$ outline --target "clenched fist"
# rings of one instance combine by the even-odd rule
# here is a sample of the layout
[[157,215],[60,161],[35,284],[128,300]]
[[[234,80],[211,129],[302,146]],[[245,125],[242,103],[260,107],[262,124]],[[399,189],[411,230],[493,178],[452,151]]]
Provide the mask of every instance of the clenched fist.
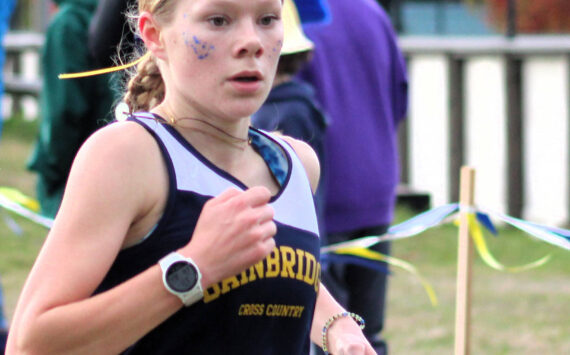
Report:
[[273,208],[268,204],[271,197],[270,191],[266,188],[259,186],[243,191],[231,188],[206,203],[198,220],[191,242],[180,250],[181,254],[191,257],[199,267],[202,274],[203,288],[239,273],[254,264],[262,260],[272,251],[275,246],[274,236],[276,232],[276,226],[273,221],[274,213]]

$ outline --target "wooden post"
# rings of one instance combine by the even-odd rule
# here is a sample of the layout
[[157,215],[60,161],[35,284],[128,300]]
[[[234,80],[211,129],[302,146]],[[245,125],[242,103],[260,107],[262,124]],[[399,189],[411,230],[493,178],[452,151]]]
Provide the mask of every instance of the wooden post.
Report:
[[462,166],[460,174],[460,219],[458,249],[457,274],[456,289],[456,308],[455,331],[455,355],[469,355],[470,351],[470,320],[472,267],[473,243],[469,235],[468,222],[468,209],[474,205],[474,189],[475,171],[472,167]]

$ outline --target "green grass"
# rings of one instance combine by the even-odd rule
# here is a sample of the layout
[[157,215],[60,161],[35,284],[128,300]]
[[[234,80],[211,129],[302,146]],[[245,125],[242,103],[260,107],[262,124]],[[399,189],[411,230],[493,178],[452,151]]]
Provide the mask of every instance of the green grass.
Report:
[[[474,255],[471,309],[471,349],[473,354],[570,354],[570,348],[570,285],[567,280],[570,275],[570,252],[539,241],[514,228],[500,227],[498,237],[486,237],[490,250],[497,260],[507,266],[517,266],[534,261],[546,255],[551,255],[551,261],[539,268],[519,273],[499,272],[485,265],[478,256]],[[456,263],[458,227],[448,224],[427,231],[416,237],[393,242],[393,255],[412,263],[433,284],[440,303],[436,308],[432,308],[425,292],[414,276],[395,268],[389,282],[388,302],[385,335],[394,354],[451,354],[454,348]],[[398,219],[403,220],[412,216],[409,211],[399,209]]]
[[[6,316],[11,317],[18,296],[30,268],[33,263],[46,234],[46,229],[6,211],[0,211],[0,276],[3,287]],[[28,171],[25,166],[32,149],[37,130],[37,121],[30,122],[17,117],[5,122],[0,140],[0,186],[7,186],[16,188],[29,195],[34,197],[35,183],[35,175]],[[7,226],[2,218],[3,214],[11,217],[21,226],[24,232],[21,236],[16,235]]]
[[[519,273],[498,272],[488,267],[476,255],[473,266],[471,344],[472,354],[570,354],[570,269],[569,252],[539,241],[513,228],[500,227],[499,237],[487,237],[489,248],[498,260],[508,266],[521,265],[550,254],[552,258],[547,264],[537,269]],[[412,263],[433,284],[440,304],[435,308],[431,306],[429,300],[418,279],[401,269],[393,268],[389,283],[387,314],[385,332],[392,354],[451,354],[454,350],[455,288],[457,244],[457,228],[450,224],[427,231],[416,237],[394,241],[393,255]],[[0,218],[0,273],[4,287],[6,314],[11,317],[21,288],[46,234],[46,229],[21,218],[14,217],[24,229],[24,236],[18,236],[11,232]],[[25,169],[37,128],[36,124],[17,119],[8,121],[4,134],[0,140],[0,185],[15,187],[30,195],[34,196],[35,176]],[[399,221],[412,217],[415,213],[401,206],[396,214]]]

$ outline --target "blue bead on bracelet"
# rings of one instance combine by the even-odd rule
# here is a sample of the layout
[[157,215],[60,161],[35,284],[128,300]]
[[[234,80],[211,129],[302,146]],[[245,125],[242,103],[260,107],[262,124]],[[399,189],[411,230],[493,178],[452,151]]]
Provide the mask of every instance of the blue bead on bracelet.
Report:
[[350,312],[341,312],[330,317],[325,324],[322,331],[322,350],[326,353],[328,353],[327,342],[327,336],[328,330],[337,319],[344,317],[350,317],[359,325],[360,329],[365,329],[365,323],[364,319],[360,316],[354,313]]

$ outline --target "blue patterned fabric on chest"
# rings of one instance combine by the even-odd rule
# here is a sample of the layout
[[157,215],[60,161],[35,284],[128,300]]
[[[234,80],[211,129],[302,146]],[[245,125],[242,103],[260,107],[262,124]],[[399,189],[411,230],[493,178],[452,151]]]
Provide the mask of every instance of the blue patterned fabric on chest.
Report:
[[288,175],[288,162],[286,156],[280,147],[268,138],[255,131],[250,130],[249,136],[251,140],[251,145],[262,157],[268,166],[273,176],[282,188]]

